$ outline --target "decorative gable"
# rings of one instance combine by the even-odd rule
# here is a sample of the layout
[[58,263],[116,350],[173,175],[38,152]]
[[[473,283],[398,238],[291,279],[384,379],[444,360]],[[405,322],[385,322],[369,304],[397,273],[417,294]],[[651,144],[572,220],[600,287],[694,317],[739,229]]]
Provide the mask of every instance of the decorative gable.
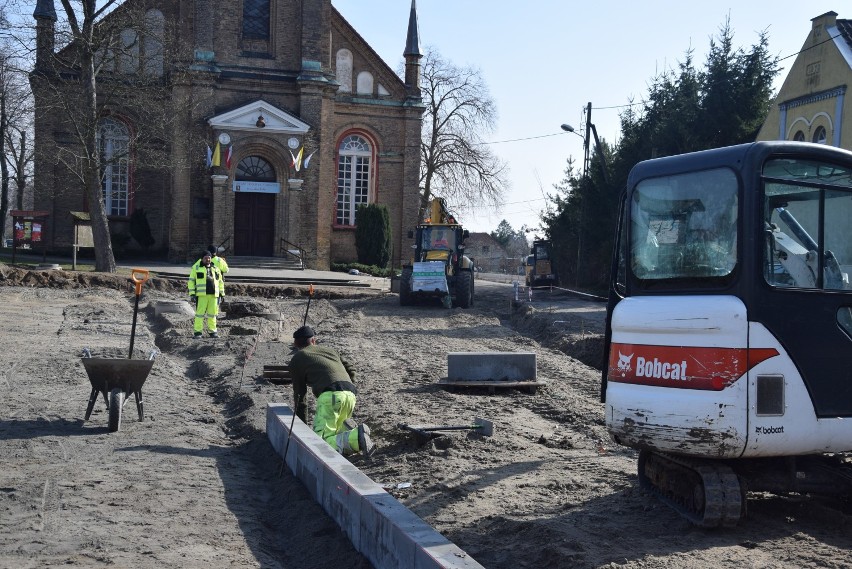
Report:
[[208,120],[209,125],[217,130],[242,131],[257,131],[261,128],[264,132],[271,133],[304,135],[310,130],[310,126],[292,115],[262,100],[257,101],[212,118]]

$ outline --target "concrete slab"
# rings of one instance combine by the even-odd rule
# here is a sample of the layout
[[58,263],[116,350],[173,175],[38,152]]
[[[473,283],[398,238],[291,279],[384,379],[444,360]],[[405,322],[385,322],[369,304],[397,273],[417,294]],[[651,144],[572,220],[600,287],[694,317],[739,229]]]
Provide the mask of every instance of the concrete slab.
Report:
[[154,307],[155,315],[158,316],[164,313],[177,313],[194,316],[194,310],[186,301],[179,301],[159,300],[154,302]]
[[[267,407],[267,434],[271,444],[278,454],[283,456],[286,447],[287,455],[284,459],[290,469],[302,482],[314,498],[338,524],[351,540],[355,549],[364,555],[378,569],[485,569],[481,565],[394,498],[351,463],[335,451],[300,420],[293,421],[293,411],[289,406],[279,403],[269,403]],[[291,424],[293,425],[288,448],[287,439]]]
[[475,381],[479,380],[504,381],[534,381],[536,377],[536,354],[523,352],[450,352],[448,356],[448,374],[447,379],[451,381]]

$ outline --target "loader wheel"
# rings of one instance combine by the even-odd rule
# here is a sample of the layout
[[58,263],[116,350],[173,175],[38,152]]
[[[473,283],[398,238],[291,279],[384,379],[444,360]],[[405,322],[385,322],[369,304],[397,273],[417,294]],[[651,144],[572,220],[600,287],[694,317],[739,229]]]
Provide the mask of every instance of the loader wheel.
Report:
[[400,306],[409,306],[413,304],[413,300],[411,295],[413,270],[410,266],[402,269],[402,272],[400,278],[399,290]]
[[458,306],[465,309],[471,307],[473,298],[472,299],[473,285],[473,277],[471,271],[464,270],[459,272],[456,281],[456,302]]
[[124,404],[125,392],[120,388],[115,388],[111,390],[109,397],[109,432],[116,432],[120,429],[122,408]]

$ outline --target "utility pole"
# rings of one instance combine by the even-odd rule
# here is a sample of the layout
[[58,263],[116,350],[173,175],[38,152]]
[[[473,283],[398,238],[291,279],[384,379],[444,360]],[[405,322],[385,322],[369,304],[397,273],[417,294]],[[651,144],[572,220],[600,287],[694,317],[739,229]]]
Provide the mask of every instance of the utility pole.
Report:
[[[591,121],[592,103],[588,102],[586,109],[586,118],[584,144],[583,180],[581,189],[587,189],[589,178],[590,153],[589,149],[590,136],[592,125]],[[582,254],[583,227],[585,202],[581,191],[578,195],[579,199],[578,209],[577,246],[577,261],[575,267],[575,288],[578,288]]]
[[587,177],[590,163],[590,133],[592,126],[591,117],[592,107],[592,103],[588,101],[586,111],[586,118],[584,142],[584,159],[583,178]]

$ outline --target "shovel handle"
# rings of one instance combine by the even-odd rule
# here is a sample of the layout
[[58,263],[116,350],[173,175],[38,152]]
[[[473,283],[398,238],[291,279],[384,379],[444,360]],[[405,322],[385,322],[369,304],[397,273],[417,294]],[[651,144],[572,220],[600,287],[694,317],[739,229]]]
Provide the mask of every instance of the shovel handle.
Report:
[[149,270],[144,269],[135,268],[131,270],[131,279],[135,286],[135,293],[137,297],[141,294],[142,286],[149,278]]

